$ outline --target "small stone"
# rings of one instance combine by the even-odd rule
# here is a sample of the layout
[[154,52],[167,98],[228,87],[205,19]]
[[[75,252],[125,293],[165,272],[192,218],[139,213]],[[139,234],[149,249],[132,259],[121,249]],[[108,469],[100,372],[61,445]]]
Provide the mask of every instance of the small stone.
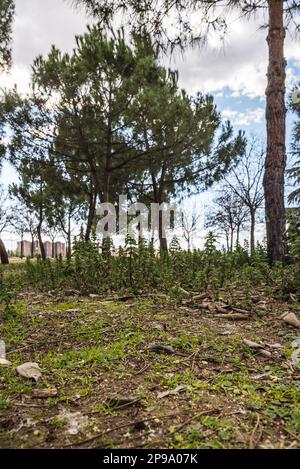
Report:
[[7,367],[12,365],[12,363],[10,361],[3,358],[0,358],[0,366],[6,367],[7,365]]

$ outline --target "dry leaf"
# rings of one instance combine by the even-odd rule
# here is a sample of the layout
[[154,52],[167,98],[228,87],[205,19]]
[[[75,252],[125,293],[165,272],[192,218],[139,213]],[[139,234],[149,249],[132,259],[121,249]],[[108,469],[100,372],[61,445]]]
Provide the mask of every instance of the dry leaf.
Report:
[[168,391],[162,392],[157,394],[158,399],[160,399],[171,395],[175,395],[182,391],[187,387],[183,385],[180,385],[175,388],[175,389]]

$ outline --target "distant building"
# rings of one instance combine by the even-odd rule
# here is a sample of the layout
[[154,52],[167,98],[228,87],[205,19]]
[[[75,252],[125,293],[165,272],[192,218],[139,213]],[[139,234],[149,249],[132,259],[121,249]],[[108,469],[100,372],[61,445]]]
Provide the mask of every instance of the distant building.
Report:
[[46,257],[51,257],[53,256],[52,243],[48,241],[45,241],[43,244],[44,246]]
[[66,255],[66,248],[65,243],[60,242],[56,242],[55,245],[55,257],[59,257],[60,256],[65,257]]
[[[19,256],[23,255],[25,257],[41,255],[40,244],[39,246],[39,241],[35,240],[33,243],[29,241],[25,240],[17,242],[17,247],[16,254]],[[66,256],[66,250],[65,243],[57,242],[53,243],[49,241],[46,241],[42,244],[44,245],[46,257],[59,257],[61,254],[62,258]],[[21,248],[23,243],[23,249]]]
[[[16,254],[21,257],[22,253],[24,257],[27,257],[32,255],[32,243],[29,241],[24,240],[24,241],[17,242],[17,250]],[[23,251],[22,248],[22,243],[23,245]]]

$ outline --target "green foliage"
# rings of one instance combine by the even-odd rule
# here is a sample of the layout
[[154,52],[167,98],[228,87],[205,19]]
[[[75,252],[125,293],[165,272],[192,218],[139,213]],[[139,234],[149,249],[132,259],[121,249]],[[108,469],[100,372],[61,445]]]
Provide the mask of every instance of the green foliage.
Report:
[[1,21],[0,22],[0,71],[7,69],[11,64],[11,53],[10,44],[12,28],[12,23],[15,9],[14,0],[0,0]]
[[1,269],[0,271],[0,302],[3,306],[3,319],[6,320],[17,316],[17,312],[15,307],[14,304],[15,296],[15,292],[11,289],[8,286],[4,279],[3,273]]
[[172,241],[169,255],[155,251],[153,244],[141,239],[137,242],[130,234],[126,238],[125,246],[115,250],[110,239],[106,239],[101,246],[96,240],[88,242],[79,239],[75,242],[72,256],[66,260],[58,259],[44,261],[38,258],[36,263],[28,260],[26,264],[26,280],[28,284],[44,290],[57,290],[65,287],[77,289],[83,294],[90,293],[120,293],[130,292],[137,295],[144,292],[150,292],[154,290],[169,293],[179,299],[188,294],[189,290],[204,292],[209,291],[216,295],[220,288],[230,288],[233,284],[241,288],[246,292],[250,291],[251,287],[265,284],[276,289],[279,295],[286,295],[300,292],[300,270],[297,262],[286,267],[281,264],[276,265],[271,269],[268,264],[265,246],[258,244],[253,255],[249,254],[247,245],[244,249],[241,245],[233,252],[222,252],[216,248],[216,239],[213,233],[209,233],[203,250],[196,250],[192,252],[182,251],[176,237]]

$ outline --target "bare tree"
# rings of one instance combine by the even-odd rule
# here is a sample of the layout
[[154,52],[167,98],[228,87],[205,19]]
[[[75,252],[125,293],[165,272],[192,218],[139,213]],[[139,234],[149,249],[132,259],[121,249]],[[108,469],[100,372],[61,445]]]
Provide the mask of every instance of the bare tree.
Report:
[[199,228],[201,216],[201,214],[197,214],[195,206],[192,210],[183,209],[181,213],[181,227],[183,231],[183,236],[186,242],[187,242],[188,250],[189,251],[191,250],[192,240],[194,234]]
[[257,212],[263,205],[264,198],[263,185],[264,164],[265,154],[263,147],[259,142],[257,138],[253,137],[250,142],[247,151],[241,160],[240,164],[236,168],[232,170],[231,178],[225,178],[226,182],[233,192],[249,210],[250,220],[250,244],[251,254],[253,254],[255,247],[255,228]]
[[227,251],[232,252],[234,247],[234,235],[236,232],[236,244],[239,245],[240,232],[249,218],[248,212],[239,197],[238,197],[226,186],[222,191],[223,194],[214,200],[215,207],[208,216],[205,224],[206,228],[213,228],[225,235]]

